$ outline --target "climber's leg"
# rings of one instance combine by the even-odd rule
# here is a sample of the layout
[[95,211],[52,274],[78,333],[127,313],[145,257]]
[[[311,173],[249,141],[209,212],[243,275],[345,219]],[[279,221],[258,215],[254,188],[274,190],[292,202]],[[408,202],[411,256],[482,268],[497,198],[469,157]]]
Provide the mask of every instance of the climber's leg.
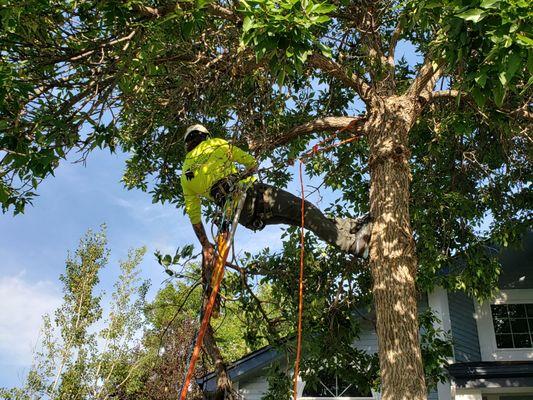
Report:
[[[244,209],[241,215],[240,223],[253,230],[261,229],[264,225],[281,224],[300,226],[301,222],[301,199],[286,191],[266,184],[256,183],[248,192]],[[362,221],[347,219],[339,219],[333,220],[328,218],[312,203],[305,201],[304,226],[323,240],[338,247],[342,250],[361,256],[367,249],[370,236],[370,226],[369,221]]]

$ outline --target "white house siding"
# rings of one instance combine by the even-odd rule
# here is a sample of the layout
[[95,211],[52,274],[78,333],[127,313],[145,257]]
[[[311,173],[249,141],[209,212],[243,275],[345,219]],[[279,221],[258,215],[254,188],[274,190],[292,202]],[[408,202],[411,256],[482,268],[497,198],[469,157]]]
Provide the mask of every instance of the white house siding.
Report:
[[[263,372],[253,377],[248,377],[238,381],[239,392],[245,400],[260,400],[266,393],[268,389],[268,383],[266,380],[266,370],[263,370]],[[354,344],[356,348],[363,350],[369,353],[376,353],[378,349],[377,335],[370,321],[363,320],[361,324],[361,330],[359,338]],[[434,390],[428,394],[428,400],[439,400],[437,392]]]
[[373,327],[373,325],[370,321],[364,320],[360,324],[361,329],[358,340],[353,343],[354,347],[358,349],[363,350],[369,354],[378,353],[378,343],[377,334]]

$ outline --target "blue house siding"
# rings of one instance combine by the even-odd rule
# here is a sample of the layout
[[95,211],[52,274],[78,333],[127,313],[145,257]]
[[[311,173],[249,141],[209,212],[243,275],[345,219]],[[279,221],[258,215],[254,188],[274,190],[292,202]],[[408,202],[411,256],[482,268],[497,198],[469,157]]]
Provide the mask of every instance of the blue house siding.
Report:
[[464,362],[481,361],[481,356],[480,352],[478,334],[476,322],[474,318],[474,305],[473,300],[461,292],[448,292],[448,298],[450,313],[451,328],[455,354],[455,358],[456,362]]

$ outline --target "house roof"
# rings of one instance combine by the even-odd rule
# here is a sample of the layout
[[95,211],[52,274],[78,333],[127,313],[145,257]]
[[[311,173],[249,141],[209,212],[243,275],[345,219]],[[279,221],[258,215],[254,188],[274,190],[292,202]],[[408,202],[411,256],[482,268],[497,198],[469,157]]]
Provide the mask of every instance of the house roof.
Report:
[[[244,377],[244,376],[253,374],[256,371],[260,370],[282,356],[280,352],[272,346],[269,345],[250,353],[230,364],[230,365],[227,369],[230,379],[234,381]],[[214,392],[216,388],[216,372],[211,372],[195,380],[197,383],[204,392]]]
[[[503,248],[485,242],[484,249],[488,255],[495,256],[499,259],[501,266],[501,272],[499,280],[499,289],[533,288],[533,272],[531,266],[531,261],[533,257],[533,229],[523,235],[521,242],[511,247]],[[456,255],[453,264],[445,266],[438,271],[439,275],[447,275],[454,271],[460,271],[465,268],[465,261],[460,255]]]
[[[504,386],[509,382],[519,380],[522,386],[533,386],[533,360],[524,362],[489,362],[457,363],[450,366],[449,371],[458,386],[463,385],[475,385],[466,387],[483,387],[488,380]],[[533,270],[530,263],[533,258],[533,231],[529,231],[524,237],[520,249],[506,249],[499,254],[502,267],[499,286],[503,289],[528,288],[533,288]],[[228,373],[231,380],[235,381],[255,374],[283,355],[272,346],[266,346],[258,350],[248,354],[232,363],[228,368]],[[203,391],[208,393],[216,391],[216,374],[212,372],[197,379],[196,381]],[[488,248],[488,250],[497,252],[497,248]]]
[[457,387],[464,388],[497,387],[511,387],[515,386],[528,387],[533,387],[533,361],[495,361],[493,362],[479,362],[455,363],[448,366],[448,370]]

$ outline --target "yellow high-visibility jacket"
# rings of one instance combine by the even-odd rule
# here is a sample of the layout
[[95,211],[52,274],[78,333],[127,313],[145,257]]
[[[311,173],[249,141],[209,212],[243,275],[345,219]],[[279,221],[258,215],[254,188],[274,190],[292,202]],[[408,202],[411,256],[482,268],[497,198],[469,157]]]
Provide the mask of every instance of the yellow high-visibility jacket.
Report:
[[210,190],[214,183],[238,171],[236,163],[242,164],[248,169],[256,166],[257,162],[254,157],[237,147],[220,138],[212,138],[202,142],[187,154],[182,168],[181,183],[183,190],[185,201],[185,209],[193,225],[201,222],[201,199],[204,198],[211,200]]

